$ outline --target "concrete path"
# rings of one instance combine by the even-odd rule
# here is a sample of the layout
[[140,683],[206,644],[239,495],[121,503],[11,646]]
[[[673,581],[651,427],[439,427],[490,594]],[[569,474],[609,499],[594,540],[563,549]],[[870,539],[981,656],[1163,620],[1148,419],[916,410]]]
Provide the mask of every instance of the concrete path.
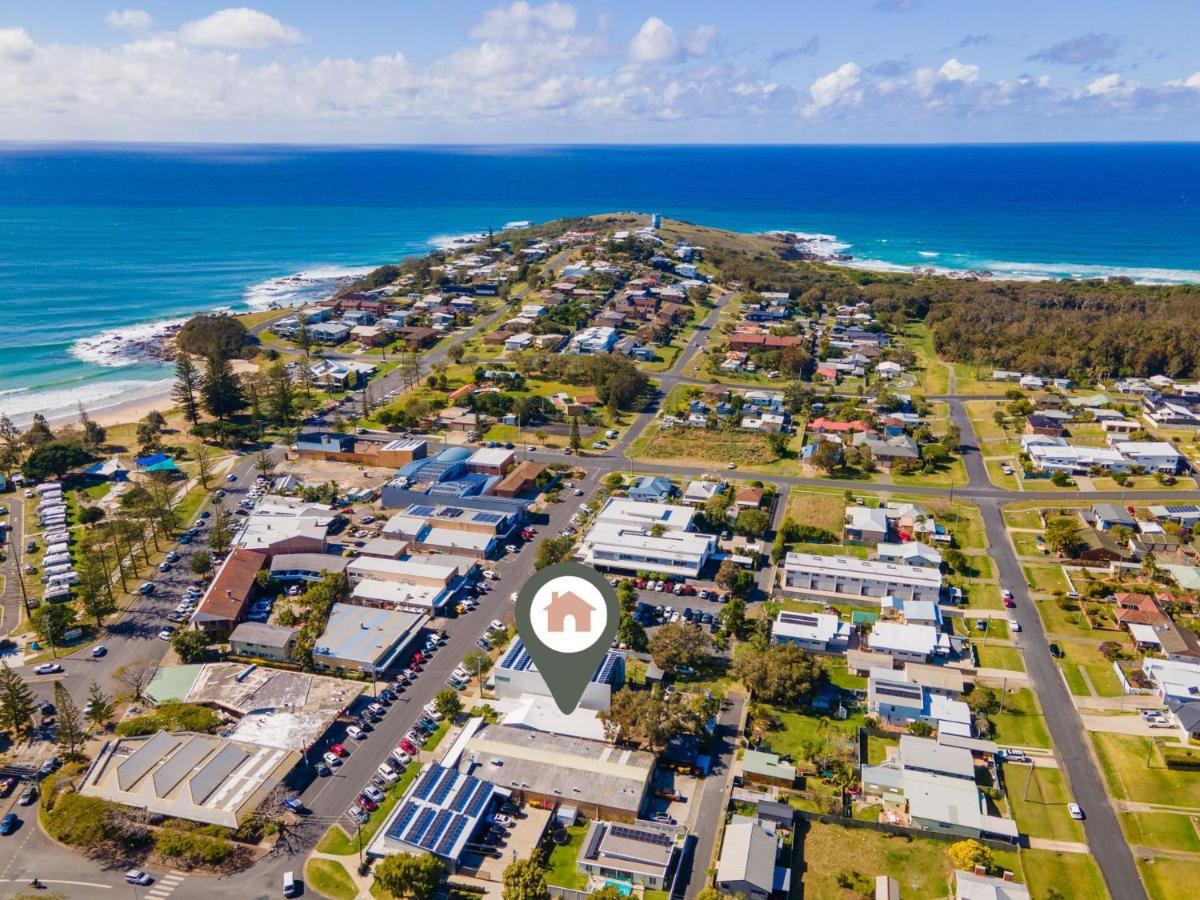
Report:
[[1080,718],[1086,731],[1131,735],[1142,737],[1156,737],[1171,733],[1170,729],[1153,729],[1138,715],[1089,715],[1085,712],[1080,712]]
[[1059,852],[1088,854],[1090,851],[1086,843],[1067,841],[1063,841],[1030,837],[1029,842],[1030,849],[1047,850]]

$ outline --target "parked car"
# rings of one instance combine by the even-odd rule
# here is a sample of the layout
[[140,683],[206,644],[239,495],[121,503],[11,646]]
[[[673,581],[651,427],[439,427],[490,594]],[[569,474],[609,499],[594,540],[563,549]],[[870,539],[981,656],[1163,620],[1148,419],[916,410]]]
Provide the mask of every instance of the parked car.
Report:
[[363,808],[369,811],[375,811],[378,807],[378,803],[370,798],[362,794],[361,794],[356,798],[356,802]]
[[1085,817],[1083,810],[1079,804],[1072,802],[1067,804],[1068,811],[1072,819],[1079,820],[1083,820]]
[[301,800],[297,797],[288,797],[283,800],[283,806],[294,813],[299,814],[305,813],[307,809]]
[[496,813],[489,817],[489,821],[494,824],[507,828],[513,828],[516,824],[514,820],[508,816],[498,813]]
[[315,771],[319,777],[326,777],[332,774],[331,768],[323,762],[318,762],[315,766]]
[[347,728],[347,735],[351,738],[358,741],[365,740],[367,736],[363,730],[357,726],[352,725]]
[[0,835],[7,836],[14,832],[20,820],[15,813],[10,812],[0,819]]
[[377,803],[382,803],[385,798],[384,793],[377,788],[371,785],[367,785],[363,790],[363,795],[370,798]]
[[0,780],[0,797],[8,797],[13,791],[17,783],[17,779],[11,776]]
[[28,806],[35,802],[38,796],[38,790],[36,786],[31,784],[21,794],[18,803],[22,806]]
[[1053,657],[1063,659],[1064,654],[1058,644],[1051,642],[1048,647],[1049,651]]
[[162,640],[169,641],[176,630],[174,626],[167,625],[162,628],[158,634],[158,639]]
[[399,776],[395,769],[385,763],[383,763],[378,766],[377,772],[390,782],[394,783],[399,780]]
[[342,765],[342,759],[336,754],[331,752],[327,752],[322,755],[322,759],[329,767],[334,768]]

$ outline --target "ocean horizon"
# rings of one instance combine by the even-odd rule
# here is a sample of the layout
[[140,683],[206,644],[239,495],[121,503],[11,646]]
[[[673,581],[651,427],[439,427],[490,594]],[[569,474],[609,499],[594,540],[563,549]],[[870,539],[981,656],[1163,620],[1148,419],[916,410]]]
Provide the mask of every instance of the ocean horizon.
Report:
[[203,310],[264,308],[326,297],[340,279],[505,223],[630,209],[743,232],[784,230],[827,236],[821,247],[853,256],[852,265],[883,271],[990,271],[998,278],[1100,278],[1120,275],[1159,284],[1200,282],[1200,144],[722,145],[619,146],[453,145],[397,147],[193,144],[0,144],[0,289],[6,314],[0,322],[0,411],[24,422],[37,410],[54,417],[74,410],[80,401],[93,411],[160,389],[171,370],[145,353],[169,325]]

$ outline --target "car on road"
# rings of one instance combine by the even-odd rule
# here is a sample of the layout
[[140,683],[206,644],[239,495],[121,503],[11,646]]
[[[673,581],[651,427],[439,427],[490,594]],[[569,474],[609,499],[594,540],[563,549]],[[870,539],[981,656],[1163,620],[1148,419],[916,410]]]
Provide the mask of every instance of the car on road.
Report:
[[238,479],[238,475],[230,473],[226,478],[226,483],[235,483]]
[[365,740],[367,736],[363,730],[357,726],[352,725],[347,728],[347,735],[352,739],[360,741]]
[[307,809],[301,800],[297,797],[292,796],[284,799],[283,804],[287,809],[294,813],[299,814],[305,813]]
[[156,586],[151,582],[145,582],[139,586],[138,593],[145,595],[153,594]]
[[0,819],[0,835],[6,836],[12,834],[15,830],[19,822],[18,816],[14,813],[10,812]]
[[336,754],[331,752],[327,752],[322,755],[322,759],[325,764],[332,768],[342,765],[342,759]]
[[1067,804],[1068,811],[1072,819],[1079,820],[1083,820],[1085,816],[1081,806],[1077,803],[1072,802]]
[[36,786],[31,784],[21,794],[18,803],[22,806],[28,806],[35,802],[38,796],[38,790]]
[[60,673],[64,671],[63,667],[59,663],[44,663],[35,667],[34,672],[39,675]]
[[1057,643],[1051,642],[1048,646],[1049,651],[1053,657],[1061,659],[1065,655]]
[[107,648],[101,644],[93,647],[90,654],[93,658],[97,658],[105,656],[107,652]]
[[153,879],[148,873],[143,870],[137,869],[130,869],[125,874],[125,882],[137,885],[148,885],[152,883]]
[[482,572],[482,576],[487,579],[492,580],[498,580],[500,576],[499,577],[499,573],[491,569],[487,569]]
[[1007,608],[1015,608],[1017,603],[1011,598],[1003,598],[1003,605]]
[[174,626],[166,625],[158,632],[158,639],[167,641],[171,640],[173,634],[176,630]]

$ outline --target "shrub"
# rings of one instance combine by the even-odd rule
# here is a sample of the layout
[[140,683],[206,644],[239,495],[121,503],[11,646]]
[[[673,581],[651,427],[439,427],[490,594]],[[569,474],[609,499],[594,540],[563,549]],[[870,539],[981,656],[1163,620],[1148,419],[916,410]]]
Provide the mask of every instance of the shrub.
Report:
[[172,827],[159,829],[155,837],[155,850],[164,857],[177,860],[186,864],[215,866],[227,860],[233,853],[233,843],[227,839],[197,831],[185,831]]
[[45,828],[52,837],[71,846],[84,848],[95,847],[116,837],[119,832],[113,821],[114,805],[100,798],[86,797],[71,791],[64,791],[54,797],[52,809],[48,807],[44,815]]

